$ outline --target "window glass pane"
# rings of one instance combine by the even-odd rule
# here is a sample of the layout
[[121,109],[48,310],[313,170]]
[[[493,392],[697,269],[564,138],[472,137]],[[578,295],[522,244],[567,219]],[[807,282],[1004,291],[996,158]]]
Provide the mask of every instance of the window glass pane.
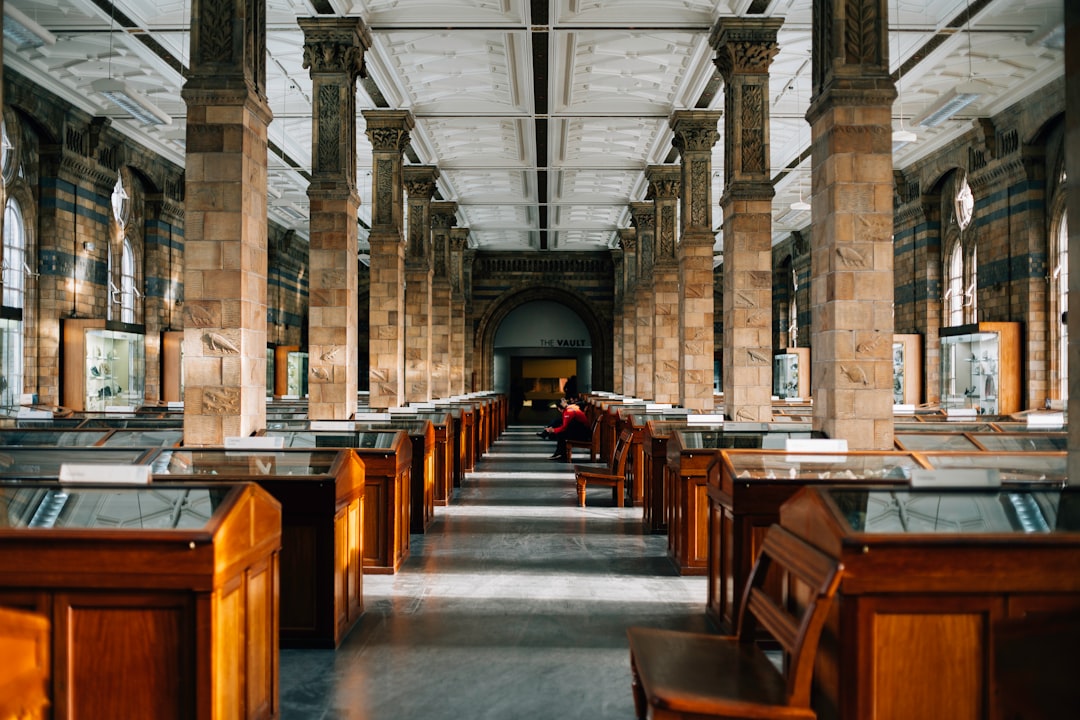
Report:
[[4,245],[3,285],[3,305],[16,308],[22,308],[25,285],[24,265],[25,261],[25,226],[18,202],[13,199],[8,199],[5,208],[3,241]]
[[0,405],[7,407],[18,405],[21,398],[23,379],[23,321],[8,319],[0,319]]

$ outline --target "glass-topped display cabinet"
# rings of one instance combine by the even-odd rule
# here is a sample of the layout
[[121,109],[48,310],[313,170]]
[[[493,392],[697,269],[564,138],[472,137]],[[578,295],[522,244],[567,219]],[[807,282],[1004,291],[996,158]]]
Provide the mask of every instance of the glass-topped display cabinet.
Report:
[[220,448],[159,450],[149,461],[154,482],[228,483],[254,480],[281,504],[282,541],[280,597],[281,646],[335,648],[363,613],[362,575],[365,468],[355,453],[348,450],[229,450]]
[[810,394],[810,349],[803,347],[786,348],[774,355],[773,362],[773,395],[781,399],[796,398],[808,398]]
[[922,336],[918,334],[894,334],[892,346],[893,385],[893,404],[917,405],[921,402],[922,392]]
[[937,717],[1000,718],[995,682],[994,632],[1001,619],[1052,612],[1076,614],[1080,606],[1080,494],[1076,489],[1034,487],[958,490],[864,487],[808,487],[785,503],[780,512],[780,525],[844,565],[844,580],[840,586],[822,637],[843,637],[843,642],[823,642],[818,649],[818,665],[845,670],[814,675],[812,706],[819,713],[842,720]]
[[941,354],[941,383],[940,404],[943,409],[964,408],[974,409],[979,415],[1004,415],[1021,410],[1020,343],[1020,324],[1009,322],[997,323],[985,322],[974,324],[942,328],[940,332]]
[[0,446],[76,447],[84,447],[98,445],[109,434],[108,430],[101,429],[47,428],[27,428],[23,429],[3,428],[0,432]]
[[[51,663],[50,705],[69,710],[56,716],[110,718],[214,717],[221,708],[231,708],[236,718],[272,718],[278,705],[278,559],[282,538],[280,505],[254,483],[119,486],[30,484],[0,486],[0,604],[46,613],[55,620],[49,635],[49,657],[63,660]],[[116,678],[115,691],[103,692],[102,678]]]
[[152,474],[156,476],[206,476],[256,478],[276,476],[318,476],[335,475],[343,461],[341,450],[320,450],[316,451],[294,450],[275,451],[246,449],[242,451],[208,448],[204,449],[167,449],[156,452],[150,461]]
[[1044,484],[1060,486],[1067,482],[1066,455],[1065,451],[1024,451],[953,453],[949,452],[926,451],[919,455],[931,467],[937,469],[983,469],[996,471],[1002,484],[1006,486],[1021,486],[1027,484]]
[[751,480],[803,480],[839,482],[855,481],[862,482],[900,481],[905,482],[910,479],[912,469],[924,467],[912,454],[899,452],[789,452],[777,450],[747,451],[739,450],[721,452],[722,472],[727,472],[734,481]]
[[131,326],[98,319],[76,319],[63,320],[64,331],[62,353],[62,405],[74,411],[100,411],[109,408],[137,408],[143,404],[145,392],[145,335]]
[[[62,450],[44,447],[0,447],[0,480],[38,478],[46,480],[54,480],[58,478],[63,465],[132,465],[144,463],[153,449],[144,447],[135,448],[75,447],[66,447]],[[107,473],[103,471],[101,480],[106,483],[109,479]]]

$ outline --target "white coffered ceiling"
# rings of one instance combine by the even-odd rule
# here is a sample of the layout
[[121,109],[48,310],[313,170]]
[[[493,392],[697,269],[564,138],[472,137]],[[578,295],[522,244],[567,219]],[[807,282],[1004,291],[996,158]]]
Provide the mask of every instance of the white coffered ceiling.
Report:
[[[774,229],[777,237],[809,224],[809,214],[788,211],[809,187],[810,159],[801,161],[811,138],[804,116],[810,98],[811,0],[310,0],[267,0],[267,93],[274,118],[269,129],[269,195],[272,220],[305,235],[311,147],[311,80],[302,65],[303,36],[295,19],[321,15],[360,16],[371,31],[373,44],[366,54],[367,78],[358,85],[358,109],[408,109],[417,120],[406,161],[439,167],[438,197],[458,203],[458,226],[468,227],[474,248],[530,251],[595,249],[615,246],[618,229],[630,226],[628,203],[645,199],[645,167],[675,161],[667,119],[675,109],[723,108],[723,87],[718,82],[708,35],[719,18],[748,14],[784,18],[770,80],[772,169],[775,180]],[[938,149],[971,127],[971,118],[993,114],[1064,74],[1062,34],[1063,0],[888,0],[890,53],[901,96],[894,107],[894,128],[916,129],[919,139],[896,152],[897,167]],[[188,0],[3,0],[55,36],[55,43],[34,48],[5,38],[4,64],[91,113],[111,118],[116,128],[183,165],[186,108],[179,94],[188,60]],[[90,89],[92,81],[103,78],[121,79],[172,118],[172,125],[143,125]],[[913,120],[955,86],[974,77],[991,91],[938,128],[913,127]],[[358,114],[358,164],[362,223],[369,220],[371,150]],[[714,145],[714,226],[719,228],[723,140]]]

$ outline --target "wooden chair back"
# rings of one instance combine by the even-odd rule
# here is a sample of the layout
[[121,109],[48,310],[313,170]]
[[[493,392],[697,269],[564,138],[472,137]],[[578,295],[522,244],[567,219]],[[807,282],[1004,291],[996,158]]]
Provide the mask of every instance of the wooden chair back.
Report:
[[[795,707],[809,707],[814,660],[821,633],[833,600],[838,590],[842,573],[841,564],[775,523],[768,530],[743,595],[736,631],[740,643],[753,644],[760,628],[781,645],[785,654],[785,670],[788,704]],[[770,575],[770,568],[775,568],[784,575],[786,589],[780,601],[766,590],[766,580]]]

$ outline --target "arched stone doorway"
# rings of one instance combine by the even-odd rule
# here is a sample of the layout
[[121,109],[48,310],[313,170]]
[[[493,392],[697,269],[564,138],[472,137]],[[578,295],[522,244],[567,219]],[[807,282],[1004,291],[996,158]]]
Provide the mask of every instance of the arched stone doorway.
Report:
[[[479,386],[501,392],[509,392],[511,379],[511,358],[553,358],[572,359],[576,364],[579,390],[610,389],[612,385],[611,322],[604,324],[583,298],[565,290],[550,288],[532,288],[508,294],[491,303],[486,313],[479,319],[475,340],[475,366]],[[527,323],[527,327],[518,327],[519,323]],[[503,326],[510,321],[514,326]]]

